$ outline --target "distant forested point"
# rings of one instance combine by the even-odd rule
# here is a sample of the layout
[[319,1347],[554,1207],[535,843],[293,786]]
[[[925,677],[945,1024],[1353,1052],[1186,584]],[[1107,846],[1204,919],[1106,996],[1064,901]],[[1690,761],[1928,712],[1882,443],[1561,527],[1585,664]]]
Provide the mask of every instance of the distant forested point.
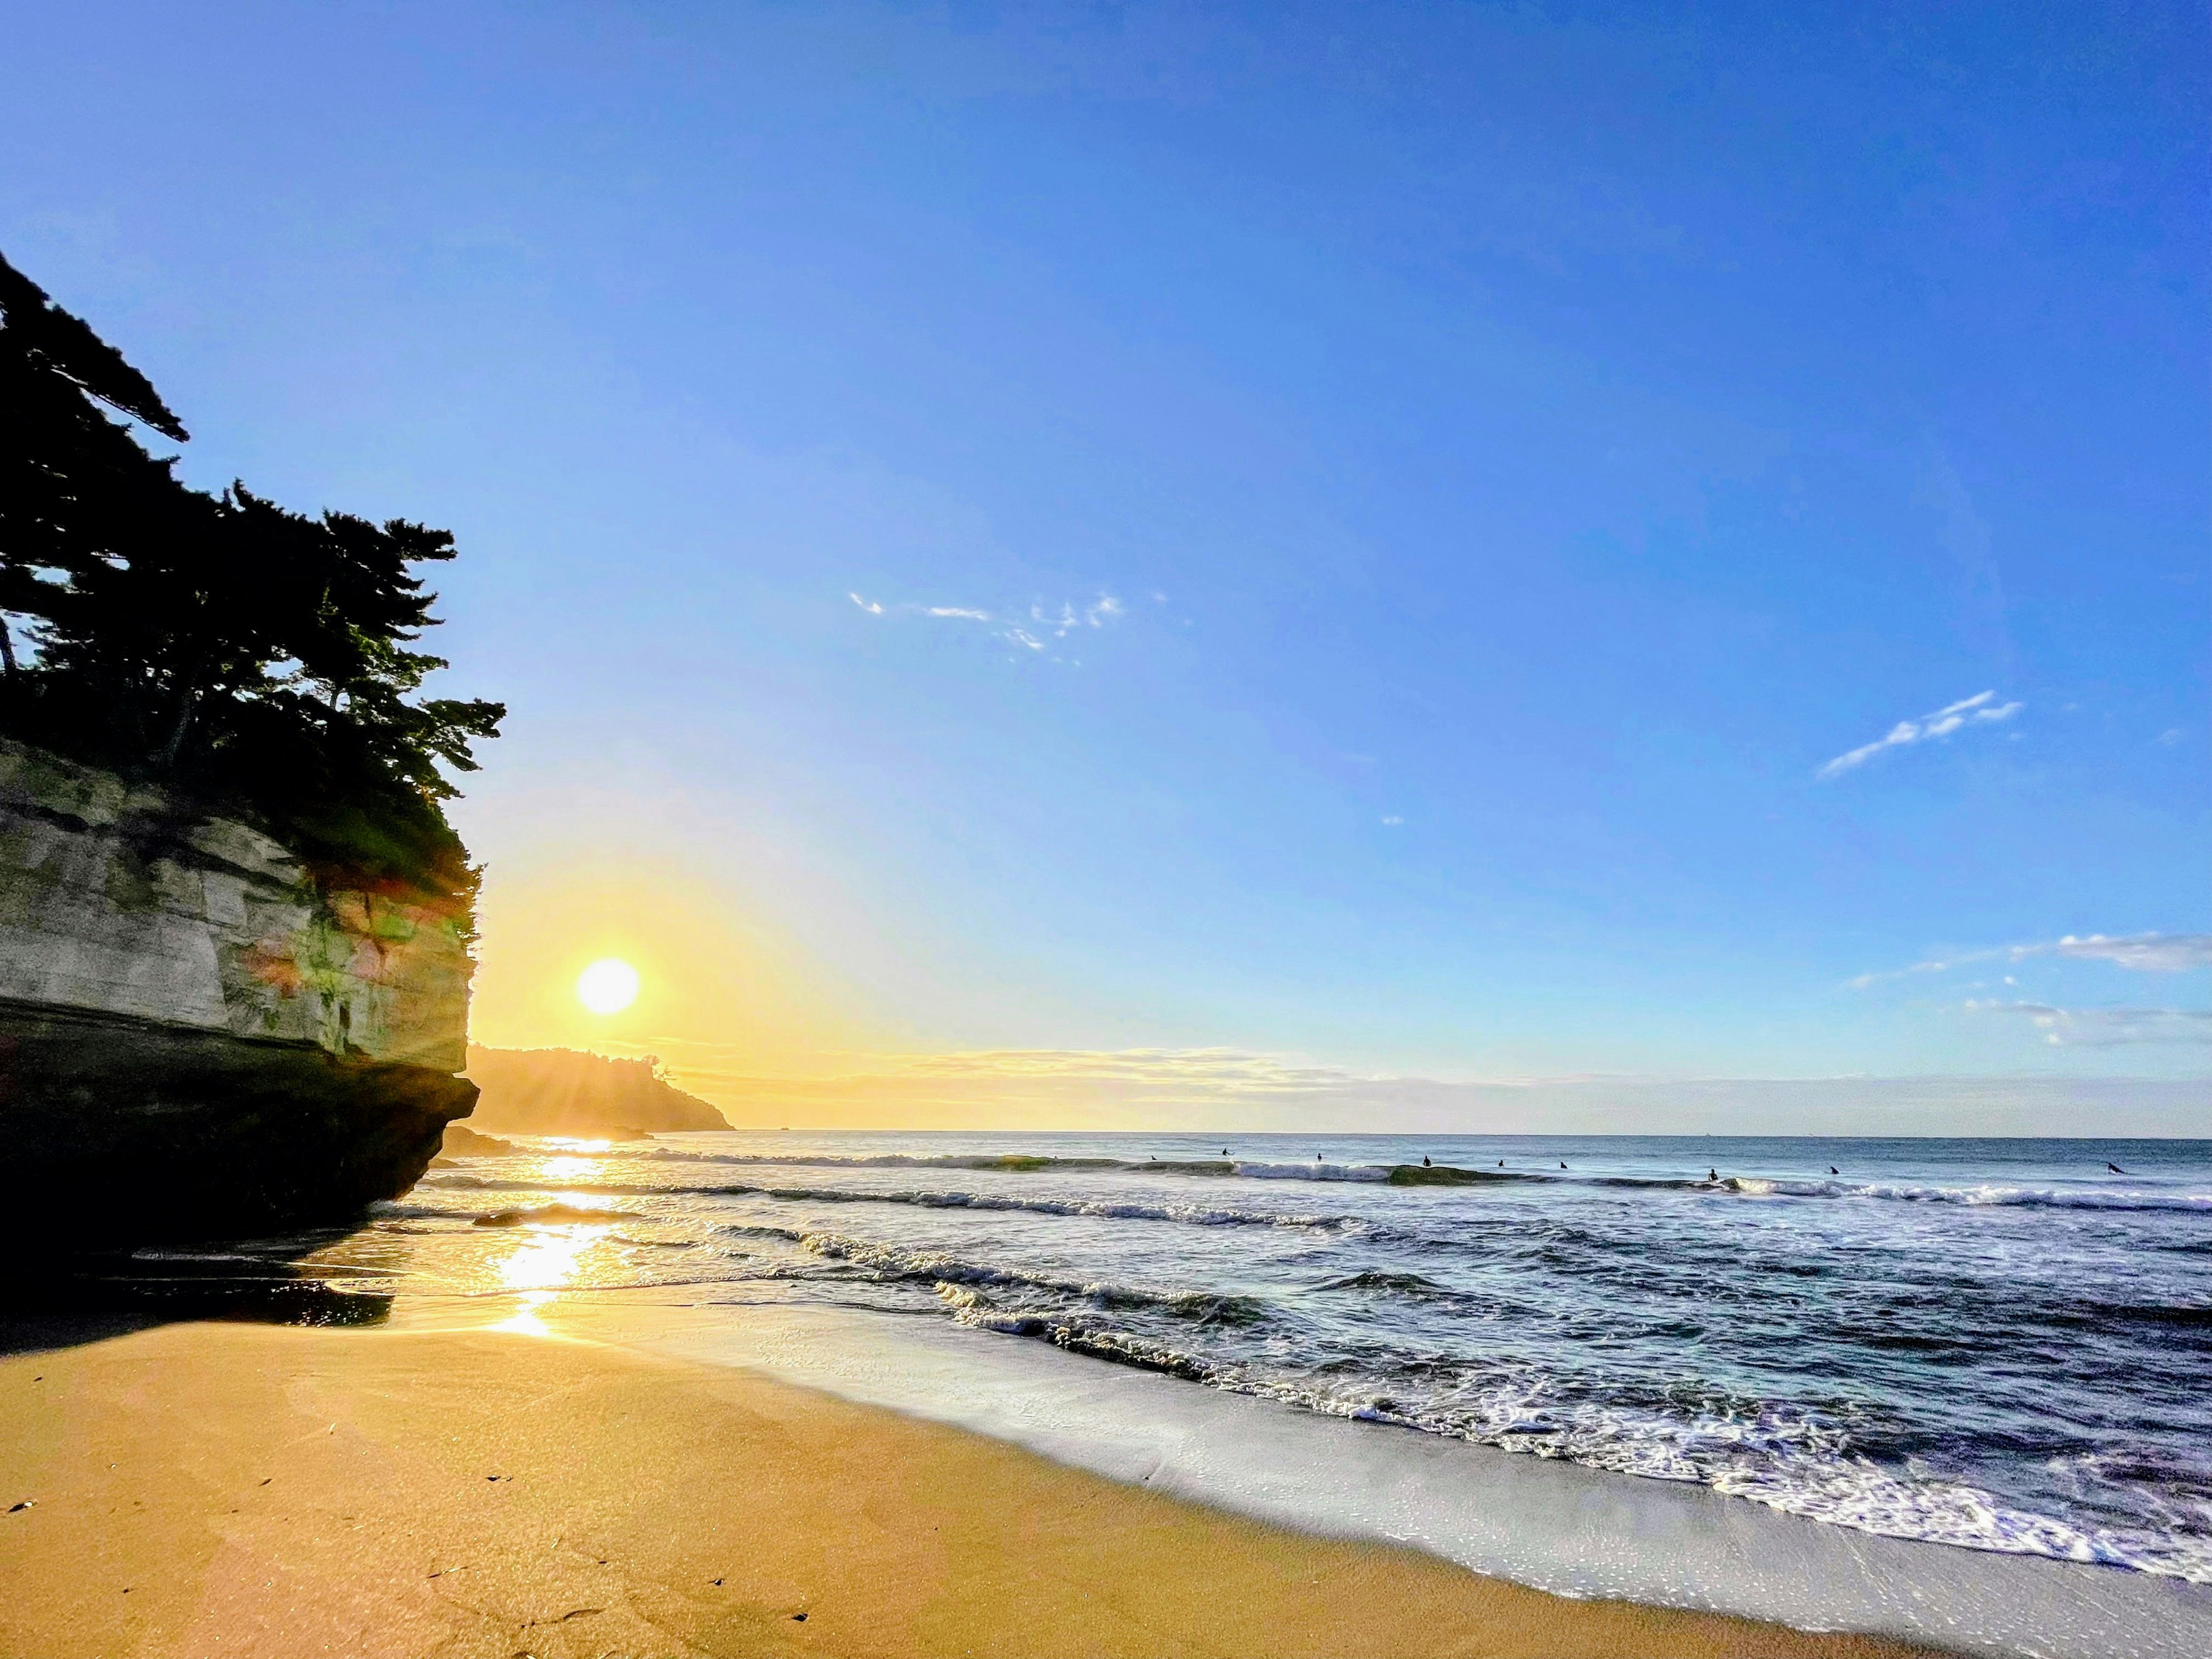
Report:
[[436,619],[416,567],[454,557],[450,534],[396,518],[380,524],[345,514],[296,514],[234,483],[218,495],[191,489],[173,476],[177,457],[150,454],[139,432],[181,443],[189,434],[147,379],[93,331],[0,257],[0,732],[256,820],[320,871],[348,881],[404,885],[467,902],[477,878],[441,805],[457,793],[446,773],[477,770],[473,743],[495,737],[506,708],[496,702],[422,697],[421,686],[446,661],[412,647]]
[[617,1059],[590,1052],[556,1048],[526,1050],[488,1048],[471,1045],[465,1075],[482,1090],[470,1123],[475,1128],[515,1133],[595,1136],[614,1132],[627,1133],[728,1129],[731,1125],[713,1105],[674,1086],[663,1073],[658,1059]]

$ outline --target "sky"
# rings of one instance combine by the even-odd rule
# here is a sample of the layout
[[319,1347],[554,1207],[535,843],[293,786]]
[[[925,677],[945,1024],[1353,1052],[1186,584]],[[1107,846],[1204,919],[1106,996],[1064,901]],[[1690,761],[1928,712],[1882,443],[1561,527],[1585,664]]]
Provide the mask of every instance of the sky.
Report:
[[[452,528],[463,556],[440,572],[446,694],[500,696],[512,713],[453,817],[486,870],[476,1039],[660,1054],[678,1079],[740,1112],[813,1122],[2203,1133],[2212,1121],[2212,320],[2207,22],[2194,6],[485,4],[153,5],[9,6],[0,104],[0,251],[143,368],[193,433],[179,470],[197,483]],[[645,990],[623,1015],[590,1016],[572,993],[580,967],[610,954],[637,963]]]

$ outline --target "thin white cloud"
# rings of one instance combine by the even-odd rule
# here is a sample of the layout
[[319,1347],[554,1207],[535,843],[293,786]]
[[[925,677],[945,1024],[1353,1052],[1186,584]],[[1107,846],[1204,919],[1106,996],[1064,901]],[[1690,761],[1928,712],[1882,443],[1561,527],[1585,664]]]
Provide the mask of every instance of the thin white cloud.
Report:
[[1391,815],[1382,817],[1380,821],[1383,825],[1394,827],[1402,825],[1404,822],[1402,816]]
[[1041,605],[1031,606],[1030,620],[1041,629],[1048,631],[1055,637],[1063,638],[1080,627],[1100,628],[1119,620],[1126,612],[1122,602],[1114,595],[1102,591],[1094,601],[1079,610],[1071,603],[1063,602],[1055,611]]
[[2212,1044],[2212,1009],[2127,1007],[2070,1009],[2038,1002],[1968,1000],[1963,1006],[1968,1012],[2014,1016],[2027,1018],[2042,1035],[2045,1044],[2056,1047],[2112,1047],[2142,1043]]
[[2041,957],[2099,961],[2136,971],[2178,972],[2212,966],[2212,934],[2164,934],[2150,933],[2128,936],[2066,935],[2057,940],[1957,952],[1924,960],[1904,969],[1861,974],[1847,982],[1855,989],[1912,975],[1943,973],[1964,965],[2002,960],[2014,963]]
[[2086,937],[2066,936],[2051,945],[2016,948],[2010,953],[2015,961],[2030,955],[2050,954],[2075,958],[2106,961],[2122,967],[2142,971],[2173,972],[2212,966],[2212,934],[2166,935],[2151,933],[2113,938],[2095,933]]
[[2185,735],[2185,729],[2179,727],[2172,727],[2160,733],[2157,740],[2161,745],[2172,746],[2180,743]]
[[1886,736],[1837,757],[1819,768],[1815,776],[1825,780],[1856,768],[1886,750],[1947,738],[1969,725],[2001,723],[2012,718],[2025,706],[2021,701],[1996,704],[1994,690],[1986,690],[1915,720],[1899,720]]
[[956,605],[898,604],[888,608],[854,592],[848,595],[857,606],[872,615],[884,616],[892,611],[933,619],[976,623],[993,628],[1005,642],[1036,653],[1049,651],[1051,640],[1062,640],[1080,628],[1100,629],[1119,621],[1127,613],[1121,600],[1102,589],[1096,599],[1082,608],[1065,600],[1055,608],[1033,604],[1027,617]]
[[1865,989],[1875,984],[1902,978],[1911,975],[1946,972],[1968,963],[1992,960],[2002,953],[1995,951],[1977,951],[1960,954],[1948,958],[1925,960],[1905,968],[1863,973],[1846,981],[1851,989]]
[[1101,1081],[1109,1079],[1189,1094],[1302,1094],[1346,1087],[1363,1081],[1356,1073],[1279,1056],[1227,1048],[1082,1051],[1044,1050],[975,1051],[917,1056],[902,1064],[908,1074],[975,1079],[988,1078]]

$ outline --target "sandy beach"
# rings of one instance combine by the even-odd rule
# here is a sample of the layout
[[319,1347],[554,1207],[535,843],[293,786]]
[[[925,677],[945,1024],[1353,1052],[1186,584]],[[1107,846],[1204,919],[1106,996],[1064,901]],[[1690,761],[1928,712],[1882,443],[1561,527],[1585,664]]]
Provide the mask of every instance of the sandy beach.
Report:
[[1876,1655],[1914,1650],[1876,1639],[1817,1636],[1743,1620],[1556,1597],[1477,1576],[1411,1551],[1299,1535],[1103,1480],[985,1438],[732,1370],[502,1332],[339,1331],[198,1322],[171,1325],[0,1361],[0,1651],[46,1655],[1128,1654]]

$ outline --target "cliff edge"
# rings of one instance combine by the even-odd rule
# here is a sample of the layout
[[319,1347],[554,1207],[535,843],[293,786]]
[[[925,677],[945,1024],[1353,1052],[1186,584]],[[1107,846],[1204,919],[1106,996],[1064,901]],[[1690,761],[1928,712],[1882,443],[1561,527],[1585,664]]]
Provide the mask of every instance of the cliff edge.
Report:
[[412,1186],[435,1152],[446,1122],[469,1114],[477,1089],[464,1078],[470,960],[465,907],[409,892],[332,888],[275,840],[242,821],[198,813],[162,793],[11,740],[0,739],[0,1133],[20,1176],[11,1219],[108,1239],[261,1230],[343,1220]]

